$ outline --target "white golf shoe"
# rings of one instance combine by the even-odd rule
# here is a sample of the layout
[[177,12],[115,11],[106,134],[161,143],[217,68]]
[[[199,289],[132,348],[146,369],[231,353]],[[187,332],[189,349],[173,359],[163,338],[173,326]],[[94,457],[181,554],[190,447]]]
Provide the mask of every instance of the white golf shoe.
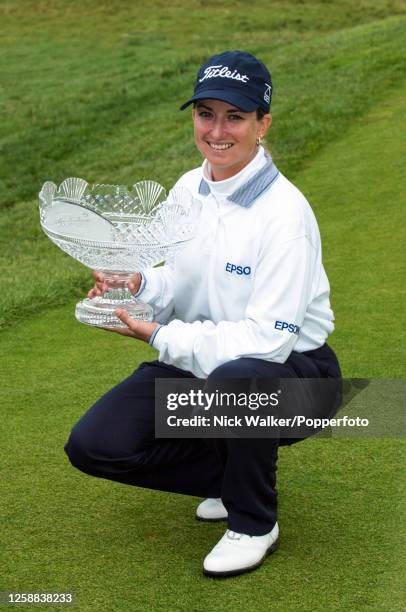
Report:
[[222,502],[221,498],[208,498],[199,504],[196,510],[196,519],[204,521],[208,521],[215,522],[224,520],[228,518],[228,513],[225,507]]
[[261,565],[267,555],[272,553],[277,549],[279,542],[279,530],[277,522],[271,532],[261,536],[251,536],[228,530],[204,560],[203,567],[203,573],[208,576],[219,578],[233,576],[256,569]]

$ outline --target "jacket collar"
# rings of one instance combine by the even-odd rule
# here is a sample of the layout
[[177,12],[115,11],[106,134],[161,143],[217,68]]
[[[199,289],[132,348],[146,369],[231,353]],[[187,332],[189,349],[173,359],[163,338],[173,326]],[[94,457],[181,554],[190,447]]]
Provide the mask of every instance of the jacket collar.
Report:
[[[230,201],[241,206],[248,208],[252,206],[255,201],[264,191],[268,189],[278,176],[279,172],[272,159],[267,153],[266,156],[266,162],[264,166],[245,183],[244,183],[226,198]],[[199,194],[203,196],[207,196],[211,193],[209,183],[202,177],[199,187]]]

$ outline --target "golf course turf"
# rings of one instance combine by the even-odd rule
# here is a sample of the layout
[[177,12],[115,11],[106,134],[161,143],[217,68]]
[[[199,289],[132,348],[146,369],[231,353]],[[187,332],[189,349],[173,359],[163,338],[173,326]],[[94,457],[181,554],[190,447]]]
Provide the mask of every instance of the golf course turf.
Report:
[[406,31],[406,6],[400,1],[280,2],[165,2],[25,1],[0,3],[3,101],[0,111],[0,257],[3,283],[0,298],[2,456],[1,467],[2,564],[0,590],[32,592],[75,592],[79,610],[310,611],[404,610],[404,560],[405,444],[403,438],[313,439],[280,450],[278,477],[281,546],[258,571],[226,581],[214,581],[201,576],[201,561],[223,533],[224,525],[194,521],[196,498],[119,485],[86,476],[71,467],[62,449],[72,425],[102,393],[124,378],[143,361],[156,358],[156,352],[145,344],[78,324],[73,317],[75,304],[90,288],[90,272],[56,248],[40,230],[37,194],[45,179],[58,183],[68,176],[80,176],[91,182],[131,183],[151,177],[169,189],[181,173],[201,162],[193,143],[189,112],[177,109],[190,93],[196,70],[203,59],[218,50],[243,48],[260,56],[271,69],[274,82],[273,124],[267,142],[278,168],[304,192],[316,213],[322,236],[325,267],[331,283],[336,329],[329,342],[339,356],[344,376],[377,379],[405,378],[404,285],[405,169],[403,144],[406,140],[406,72],[403,41]]

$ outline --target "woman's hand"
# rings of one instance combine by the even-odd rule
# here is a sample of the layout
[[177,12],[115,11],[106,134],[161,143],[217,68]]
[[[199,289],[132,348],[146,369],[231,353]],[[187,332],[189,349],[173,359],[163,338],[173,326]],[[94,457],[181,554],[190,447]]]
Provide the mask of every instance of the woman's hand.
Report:
[[[153,332],[159,324],[155,322],[147,322],[133,319],[125,309],[116,309],[115,314],[128,328],[112,328],[104,327],[103,329],[117,333],[121,335],[128,336],[148,342]],[[97,297],[102,295],[108,290],[109,286],[114,288],[114,276],[109,279],[109,284],[107,284],[105,274],[98,271],[93,271],[92,274],[95,281],[95,285],[88,293],[89,298]],[[128,282],[129,291],[133,294],[137,293],[141,284],[142,277],[140,273],[136,272],[130,278]],[[122,280],[118,279],[117,284],[119,287]]]
[[148,343],[153,332],[159,324],[155,322],[147,322],[133,319],[124,309],[116,309],[115,312],[116,315],[128,328],[103,328],[103,329],[117,333],[124,336],[127,336],[142,340]]
[[135,272],[130,278],[128,284],[129,291],[133,294],[136,294],[140,288],[142,277],[140,272]]
[[[114,274],[109,280],[109,285],[106,281],[105,274],[101,272],[97,271],[93,271],[92,274],[95,281],[95,285],[88,293],[88,298],[92,298],[101,296],[107,291],[109,287],[118,287],[122,286],[122,280],[118,278],[115,286],[114,279]],[[128,287],[129,291],[133,294],[137,293],[140,287],[142,278],[140,273],[136,271],[130,278],[128,282]]]
[[94,271],[93,270],[92,275],[95,280],[95,284],[93,288],[88,292],[88,298],[92,298],[100,296],[108,290],[108,286],[105,280],[105,276],[102,272]]

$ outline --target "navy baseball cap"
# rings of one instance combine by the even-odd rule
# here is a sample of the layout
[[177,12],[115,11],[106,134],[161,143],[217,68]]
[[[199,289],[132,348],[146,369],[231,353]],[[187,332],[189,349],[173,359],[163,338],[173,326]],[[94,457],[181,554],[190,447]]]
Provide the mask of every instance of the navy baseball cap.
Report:
[[251,112],[260,107],[267,114],[270,110],[272,94],[272,85],[271,76],[265,65],[251,54],[241,51],[228,51],[211,57],[207,62],[203,64],[198,73],[194,89],[194,95],[179,108],[183,110],[192,103],[202,99],[218,99],[234,105],[244,112]]

